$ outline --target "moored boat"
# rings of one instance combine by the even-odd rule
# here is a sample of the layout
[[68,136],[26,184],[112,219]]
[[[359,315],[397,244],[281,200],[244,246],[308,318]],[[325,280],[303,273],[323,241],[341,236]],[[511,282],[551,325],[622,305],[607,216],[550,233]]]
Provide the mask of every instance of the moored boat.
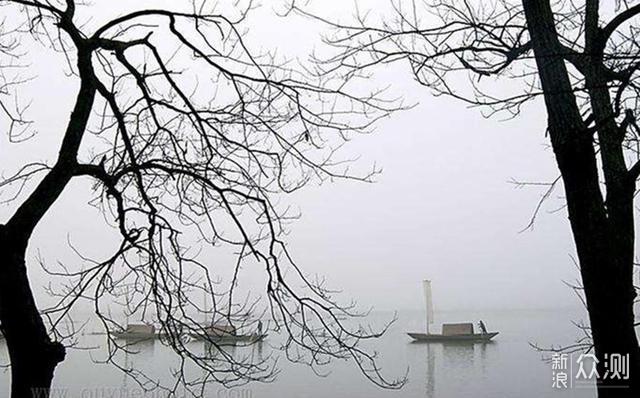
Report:
[[120,331],[113,332],[112,334],[115,338],[122,339],[132,339],[141,340],[154,339],[159,337],[159,336],[154,325],[144,324],[128,324],[124,330]]
[[195,331],[191,333],[191,337],[197,340],[209,341],[216,343],[253,343],[263,341],[268,334],[260,333],[239,334],[233,326],[229,325],[213,325],[205,328],[200,331]]
[[500,333],[498,332],[479,333],[460,335],[449,335],[437,334],[415,333],[409,332],[408,335],[418,342],[488,342],[494,337]]
[[431,286],[430,280],[424,280],[423,284],[425,296],[426,310],[426,318],[427,324],[426,333],[420,332],[408,332],[407,334],[416,342],[457,342],[461,343],[466,342],[472,342],[487,343],[500,332],[490,332],[486,330],[484,323],[480,320],[480,333],[475,333],[473,323],[464,323],[442,324],[442,334],[430,333],[429,329],[429,325],[433,323],[433,308]]

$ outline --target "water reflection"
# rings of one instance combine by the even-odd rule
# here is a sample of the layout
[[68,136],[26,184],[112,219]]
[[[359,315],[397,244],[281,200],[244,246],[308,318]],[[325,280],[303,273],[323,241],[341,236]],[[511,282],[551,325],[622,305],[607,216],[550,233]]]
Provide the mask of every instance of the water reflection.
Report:
[[496,348],[496,342],[482,343],[459,342],[433,343],[420,343],[412,342],[409,347],[419,353],[418,357],[422,359],[420,368],[424,367],[425,382],[424,386],[425,396],[431,398],[443,396],[443,392],[438,393],[436,386],[436,377],[440,386],[450,386],[468,382],[465,376],[472,375],[477,375],[483,378],[486,374],[488,353]]
[[464,343],[447,343],[442,345],[443,349],[443,359],[447,368],[452,369],[458,369],[464,371],[474,367],[474,344]]
[[427,372],[426,397],[435,397],[435,357],[434,348],[429,344],[426,345],[427,368]]
[[125,350],[125,359],[128,361],[132,361],[134,357],[137,360],[152,360],[155,354],[156,339],[123,339],[119,339],[120,343],[124,344]]
[[[264,359],[280,358],[278,378],[275,383],[254,383],[242,387],[254,397],[273,398],[288,396],[304,398],[344,397],[391,398],[445,398],[464,397],[485,398],[508,397],[537,397],[596,398],[592,390],[575,390],[559,393],[551,388],[551,369],[549,364],[541,361],[539,353],[531,349],[529,341],[552,344],[575,338],[579,332],[567,319],[577,319],[570,313],[512,311],[478,314],[456,313],[444,320],[487,318],[501,331],[500,339],[490,344],[455,345],[439,343],[410,343],[404,331],[415,330],[423,320],[422,312],[401,313],[399,323],[379,340],[372,342],[370,348],[380,352],[380,365],[385,376],[402,376],[409,367],[408,383],[402,390],[394,391],[379,389],[366,380],[350,362],[334,361],[330,367],[331,375],[321,379],[308,367],[290,364],[282,354],[272,348],[281,346],[280,336],[273,335],[264,343],[246,347],[242,345],[227,347],[238,360],[247,359],[254,363]],[[107,358],[106,337],[102,335],[86,335],[81,338],[81,346],[95,349],[69,350],[67,358],[56,372],[56,385],[69,389],[69,397],[82,397],[85,389],[120,388],[124,385],[132,389],[138,388],[137,384],[113,366],[95,363],[91,360],[103,361]],[[174,371],[181,365],[178,357],[162,340],[141,342],[132,346],[127,358],[127,366],[167,385],[175,379]],[[215,367],[223,370],[220,355],[204,355],[212,349],[202,341],[190,341],[186,346],[196,356],[216,360]],[[220,393],[221,385],[212,382],[203,397],[232,397],[235,392],[227,391]],[[9,372],[0,369],[0,397],[7,396],[10,383]],[[186,370],[191,379],[204,377],[200,368],[189,365]],[[0,341],[0,364],[8,363],[6,344]],[[125,365],[124,352],[117,355],[118,364]],[[388,318],[383,313],[380,323]]]

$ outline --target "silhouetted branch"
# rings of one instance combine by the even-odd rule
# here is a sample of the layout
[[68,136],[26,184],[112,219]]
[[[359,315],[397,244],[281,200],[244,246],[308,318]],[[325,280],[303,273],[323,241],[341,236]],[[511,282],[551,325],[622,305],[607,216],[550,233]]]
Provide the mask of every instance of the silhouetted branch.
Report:
[[[208,334],[208,326],[225,324],[242,333],[255,333],[258,322],[268,314],[271,331],[286,336],[282,348],[290,360],[309,364],[316,370],[334,359],[351,359],[372,382],[389,389],[401,386],[405,379],[385,380],[377,365],[375,354],[362,349],[362,341],[379,337],[385,330],[354,328],[344,320],[364,316],[351,304],[339,303],[323,282],[310,279],[295,261],[284,240],[287,222],[294,217],[275,198],[304,187],[308,182],[339,178],[370,181],[379,171],[352,174],[346,160],[337,159],[339,150],[353,135],[370,132],[374,123],[403,105],[383,98],[380,91],[356,94],[357,77],[337,78],[306,76],[272,57],[250,52],[241,32],[247,12],[254,7],[250,1],[235,20],[208,11],[209,3],[193,4],[192,12],[151,9],[136,11],[105,22],[92,33],[74,21],[77,3],[67,0],[65,10],[39,1],[8,0],[3,3],[18,5],[30,16],[29,31],[37,40],[45,36],[53,49],[62,52],[81,83],[71,120],[63,139],[58,161],[53,166],[35,165],[25,167],[0,186],[29,181],[38,172],[45,174],[7,225],[14,230],[26,232],[25,239],[72,178],[94,179],[96,196],[92,202],[119,231],[120,243],[106,259],[91,259],[72,245],[80,260],[79,265],[41,265],[61,286],[47,289],[59,302],[44,312],[57,339],[68,341],[73,335],[60,330],[79,302],[88,301],[107,335],[108,353],[105,359],[136,379],[143,388],[174,391],[180,384],[199,397],[208,381],[231,386],[255,380],[270,381],[276,373],[274,359],[238,355]],[[113,335],[127,326],[108,310],[116,302],[128,317],[159,322],[163,343],[172,348],[181,362],[174,377],[176,384],[162,385],[120,362],[120,353],[135,349]],[[240,296],[241,267],[262,267],[266,281],[263,294]],[[227,267],[232,277],[229,281],[205,253],[212,248],[236,257]],[[215,354],[202,354],[186,342],[186,336],[207,340]],[[195,364],[205,375],[194,377],[186,369]],[[205,309],[199,298],[204,296],[213,308]],[[90,155],[81,151],[81,143],[92,148]],[[14,198],[23,196],[21,187]]]

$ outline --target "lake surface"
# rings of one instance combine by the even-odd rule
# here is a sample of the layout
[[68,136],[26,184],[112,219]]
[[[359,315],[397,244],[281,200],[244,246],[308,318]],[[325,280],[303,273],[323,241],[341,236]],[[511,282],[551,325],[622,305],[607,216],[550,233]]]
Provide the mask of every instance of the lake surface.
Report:
[[[229,390],[211,384],[205,396],[220,398],[323,397],[384,397],[393,398],[416,397],[438,398],[471,397],[522,397],[595,397],[595,391],[590,387],[554,389],[552,365],[542,360],[542,354],[531,347],[529,342],[544,346],[572,344],[581,332],[570,322],[586,319],[585,311],[579,310],[542,310],[466,311],[437,312],[434,330],[438,330],[441,322],[475,322],[482,318],[489,330],[501,332],[492,344],[414,344],[404,332],[424,330],[424,317],[421,311],[398,312],[398,320],[384,337],[374,343],[374,347],[380,354],[380,364],[385,375],[393,378],[402,376],[407,372],[408,382],[401,390],[384,390],[373,385],[360,374],[352,363],[339,361],[327,368],[331,373],[325,377],[319,377],[308,367],[287,363],[283,357],[279,362],[280,372],[275,382],[267,384],[255,383]],[[163,397],[162,393],[143,395],[134,382],[112,366],[94,363],[94,359],[102,359],[100,345],[105,336],[82,336],[81,345],[95,349],[70,351],[67,359],[57,370],[55,383],[58,397]],[[170,377],[169,368],[175,361],[168,349],[157,341],[144,344],[135,349],[139,352],[127,356],[126,360],[156,379],[169,381]],[[8,396],[9,377],[6,370],[0,372],[0,397]],[[371,315],[372,324],[390,319],[393,314],[380,312]],[[270,342],[278,338],[271,336],[268,341],[254,349],[262,355],[271,351]],[[0,342],[0,363],[7,364],[6,346]]]

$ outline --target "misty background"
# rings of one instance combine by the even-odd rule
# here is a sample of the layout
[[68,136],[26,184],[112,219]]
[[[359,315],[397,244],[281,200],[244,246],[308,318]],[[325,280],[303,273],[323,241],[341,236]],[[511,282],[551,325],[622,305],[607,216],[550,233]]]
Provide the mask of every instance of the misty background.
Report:
[[[373,135],[355,137],[339,155],[343,158],[359,157],[353,168],[369,169],[374,163],[384,170],[373,185],[345,180],[315,184],[282,199],[300,211],[301,218],[290,225],[289,248],[305,272],[325,276],[329,287],[343,290],[343,300],[356,299],[364,309],[372,306],[378,310],[420,309],[424,306],[420,280],[432,279],[436,310],[506,308],[511,309],[580,307],[579,299],[562,281],[575,282],[579,274],[571,258],[574,250],[560,186],[543,207],[532,229],[523,232],[547,186],[517,187],[510,180],[549,183],[559,176],[545,133],[546,117],[541,101],[526,105],[520,117],[502,122],[500,116],[485,120],[480,110],[451,99],[431,97],[429,90],[413,81],[407,65],[396,64],[377,72],[370,82],[374,86],[390,86],[389,95],[405,97],[406,103],[418,105],[381,122]],[[62,55],[35,45],[23,58],[33,79],[20,88],[20,102],[31,104],[26,118],[33,120],[38,136],[22,144],[9,144],[5,134],[0,145],[1,172],[6,176],[29,159],[53,163],[75,96],[79,79],[66,74],[65,60]],[[39,226],[29,248],[28,267],[39,303],[49,302],[43,289],[51,280],[37,266],[38,257],[50,264],[81,262],[68,243],[85,253],[106,256],[117,242],[118,232],[107,226],[101,213],[86,204],[92,197],[90,180],[75,179]],[[284,10],[283,0],[265,1],[248,19],[246,41],[252,52],[277,50],[279,57],[307,62],[310,51],[330,51],[322,44],[320,34],[328,30],[324,26],[297,16],[282,18],[275,14]],[[99,1],[78,10],[78,19],[93,23],[150,4],[175,8],[179,1]],[[309,3],[324,16],[348,19],[353,15],[353,3],[333,0]],[[261,269],[244,269],[245,280],[259,293]],[[18,202],[0,207],[0,221],[6,221]],[[377,0],[366,3],[373,8],[387,1]]]

